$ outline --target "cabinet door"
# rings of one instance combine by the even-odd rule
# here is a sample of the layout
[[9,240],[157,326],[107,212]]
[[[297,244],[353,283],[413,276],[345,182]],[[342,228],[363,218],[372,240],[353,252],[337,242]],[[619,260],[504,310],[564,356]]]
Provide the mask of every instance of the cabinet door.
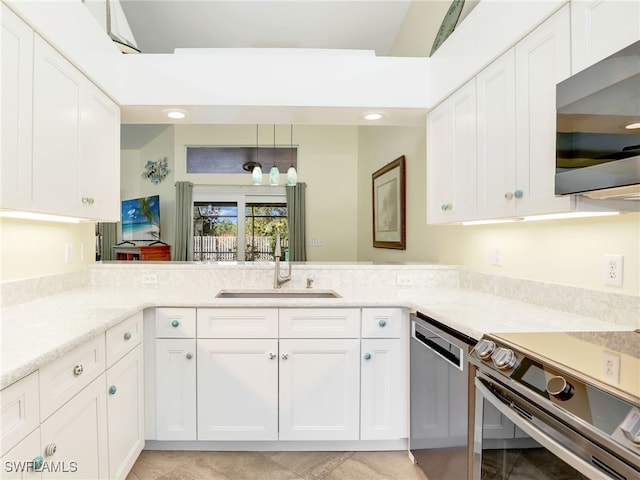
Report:
[[82,114],[81,150],[80,175],[80,193],[82,212],[82,217],[103,220],[120,221],[120,177],[120,111],[118,106],[108,97],[92,84],[88,84],[87,93]]
[[36,35],[34,39],[33,121],[33,207],[35,211],[73,216],[81,214],[81,195],[79,190],[81,113],[83,100],[86,94],[86,80],[82,74],[42,39]]
[[359,355],[360,347],[358,339],[280,339],[280,415],[279,422],[280,440],[357,440],[359,436]]
[[2,3],[1,8],[2,35],[1,48],[1,126],[1,207],[9,209],[31,209],[32,141],[32,89],[33,67],[33,31]]
[[570,59],[569,6],[567,5],[515,46],[516,80],[516,116],[517,172],[516,189],[522,191],[522,197],[516,200],[518,215],[524,215],[570,211],[570,196],[555,197],[554,183],[556,156],[556,84],[570,76]]
[[457,91],[448,99],[429,114],[427,121],[428,129],[427,188],[428,202],[428,223],[449,223],[475,218],[477,208],[476,147],[476,84],[474,78]]
[[401,343],[399,339],[362,339],[361,352],[361,394],[360,415],[361,419],[360,440],[398,439],[404,430],[403,425],[404,418],[403,414],[406,401],[404,393],[402,378],[405,373],[401,361]]
[[198,440],[278,440],[278,341],[274,339],[198,339]]
[[35,470],[42,467],[43,459],[40,446],[40,429],[38,428],[23,440],[2,456],[0,460],[2,468],[0,477],[4,480],[34,480],[42,478],[42,473]]
[[41,432],[42,450],[45,462],[52,468],[46,474],[47,479],[67,478],[72,479],[109,479],[108,464],[107,421],[106,402],[106,385],[104,373],[61,407],[61,408],[41,425]]
[[477,75],[478,125],[478,213],[480,218],[491,218],[513,216],[516,210],[514,191],[516,174],[515,115],[515,67],[514,52],[512,48]]
[[156,440],[196,440],[196,339],[158,339],[156,343],[156,390],[155,394],[156,402]]
[[483,399],[484,405],[483,409],[482,434],[483,438],[488,439],[513,439],[515,435],[515,424],[507,418],[495,407],[490,403]]
[[141,344],[122,358],[107,371],[107,400],[109,459],[109,479],[121,479],[125,478],[144,446],[144,389],[143,348]]
[[640,2],[636,1],[604,0],[571,0],[571,7],[572,73],[577,73],[587,67],[640,39]]

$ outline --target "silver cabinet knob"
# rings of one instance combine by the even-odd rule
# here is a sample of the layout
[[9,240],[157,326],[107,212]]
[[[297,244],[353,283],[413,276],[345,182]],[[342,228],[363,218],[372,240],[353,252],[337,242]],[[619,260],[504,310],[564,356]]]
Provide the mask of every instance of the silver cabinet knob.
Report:
[[371,353],[368,352],[364,354],[363,358],[366,360],[370,360],[372,356]]
[[124,335],[124,340],[127,341],[131,339],[132,337],[132,336],[131,332],[126,332]]
[[186,354],[186,358],[189,360],[191,360],[193,358],[193,354],[189,352],[189,353]]
[[378,323],[379,327],[384,328],[387,324],[387,320],[383,319],[379,320]]
[[281,354],[282,361],[283,360],[287,360],[289,358],[289,354],[285,353]]
[[88,205],[93,205],[95,200],[91,197],[82,197],[82,203]]
[[53,456],[57,451],[57,446],[54,442],[51,443],[45,447],[45,455],[48,456]]
[[268,355],[270,360],[272,360],[276,358],[278,356],[275,353],[271,352]]
[[79,365],[74,366],[73,373],[75,376],[79,376],[83,373],[84,369],[83,365],[81,364],[77,364]]
[[443,211],[447,211],[452,210],[453,207],[451,203],[446,203],[441,206],[441,208]]
[[177,328],[180,324],[181,323],[177,320],[173,320],[172,322],[171,320],[171,326],[175,328]]
[[513,192],[507,192],[504,194],[504,198],[507,200],[512,200],[514,196]]

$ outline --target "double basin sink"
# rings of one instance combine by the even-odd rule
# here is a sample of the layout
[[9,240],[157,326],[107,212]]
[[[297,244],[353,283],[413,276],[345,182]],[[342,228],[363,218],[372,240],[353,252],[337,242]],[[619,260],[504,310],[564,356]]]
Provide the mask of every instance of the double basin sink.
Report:
[[221,290],[216,296],[216,298],[242,298],[246,299],[257,298],[339,298],[340,296],[336,293],[332,291],[320,290],[275,290],[268,290],[270,291],[258,290]]

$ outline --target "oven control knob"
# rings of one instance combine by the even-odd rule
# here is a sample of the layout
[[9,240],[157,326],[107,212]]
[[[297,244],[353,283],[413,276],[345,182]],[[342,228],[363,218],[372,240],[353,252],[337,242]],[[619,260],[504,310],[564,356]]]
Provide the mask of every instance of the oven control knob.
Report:
[[477,354],[481,359],[486,360],[490,358],[492,354],[495,350],[496,346],[494,342],[490,340],[483,339],[476,345],[475,350]]
[[495,366],[501,370],[506,370],[514,367],[517,360],[517,356],[512,350],[505,348],[498,348],[491,357]]
[[552,376],[547,382],[546,387],[546,391],[551,395],[557,399],[562,401],[569,400],[574,394],[574,388],[567,380],[560,376]]
[[636,410],[632,410],[628,415],[620,426],[620,428],[623,433],[630,441],[639,446],[640,446],[640,411]]

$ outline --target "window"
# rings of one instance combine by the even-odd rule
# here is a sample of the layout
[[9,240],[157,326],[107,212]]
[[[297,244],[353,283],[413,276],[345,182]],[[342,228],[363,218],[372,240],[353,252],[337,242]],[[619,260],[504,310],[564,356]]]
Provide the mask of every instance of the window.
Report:
[[267,170],[275,163],[281,172],[286,172],[290,165],[297,167],[297,146],[289,147],[243,147],[221,146],[216,147],[198,146],[186,146],[186,173],[191,174],[243,174],[250,170],[249,163],[256,162],[260,163],[263,169]]
[[273,261],[276,232],[281,234],[281,246],[285,256],[288,246],[287,209],[284,187],[268,187],[264,189],[253,187],[195,187],[194,192],[193,242],[194,260],[199,261]]
[[245,261],[274,260],[273,256],[273,252],[275,248],[275,234],[280,231],[282,252],[286,252],[288,246],[287,211],[286,204],[281,204],[277,203],[269,204],[253,203],[255,204],[247,204],[245,210],[245,232],[246,238]]

